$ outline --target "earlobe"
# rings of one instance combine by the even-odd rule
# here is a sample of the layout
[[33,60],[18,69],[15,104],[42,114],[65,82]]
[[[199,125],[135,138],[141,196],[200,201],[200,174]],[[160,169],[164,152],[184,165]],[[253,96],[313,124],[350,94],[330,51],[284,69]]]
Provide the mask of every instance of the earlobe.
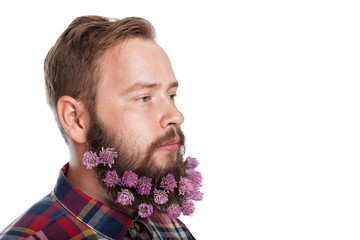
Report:
[[87,134],[89,123],[89,116],[88,112],[86,108],[82,102],[69,96],[62,96],[58,101],[57,108],[58,114],[63,127],[65,130],[74,141],[78,143],[85,143],[87,140]]

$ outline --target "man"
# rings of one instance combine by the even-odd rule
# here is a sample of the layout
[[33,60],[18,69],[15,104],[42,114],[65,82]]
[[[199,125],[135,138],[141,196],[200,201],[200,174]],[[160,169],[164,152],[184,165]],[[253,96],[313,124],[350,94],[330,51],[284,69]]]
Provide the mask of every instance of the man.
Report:
[[197,166],[197,160],[190,158],[183,162],[184,144],[184,136],[179,128],[185,119],[176,107],[174,101],[178,85],[166,53],[154,42],[154,30],[150,23],[140,18],[126,18],[118,21],[96,16],[87,16],[75,19],[59,38],[48,54],[45,60],[45,77],[48,102],[54,113],[59,127],[70,150],[70,162],[64,166],[52,193],[36,204],[1,233],[0,238],[7,239],[193,239],[192,235],[183,223],[177,218],[181,212],[185,215],[191,215],[195,209],[192,200],[202,200],[202,195],[198,190],[201,185],[201,175],[193,169]]

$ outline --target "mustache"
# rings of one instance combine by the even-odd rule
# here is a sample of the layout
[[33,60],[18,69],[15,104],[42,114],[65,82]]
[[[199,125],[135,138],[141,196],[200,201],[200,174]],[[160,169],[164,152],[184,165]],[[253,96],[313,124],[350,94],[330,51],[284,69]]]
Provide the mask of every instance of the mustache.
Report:
[[185,137],[183,133],[179,127],[175,127],[177,128],[172,128],[168,130],[165,134],[159,137],[151,143],[148,149],[147,153],[150,155],[151,155],[155,152],[157,148],[170,141],[177,137],[179,138],[179,142],[178,144],[180,148],[184,148],[185,141]]

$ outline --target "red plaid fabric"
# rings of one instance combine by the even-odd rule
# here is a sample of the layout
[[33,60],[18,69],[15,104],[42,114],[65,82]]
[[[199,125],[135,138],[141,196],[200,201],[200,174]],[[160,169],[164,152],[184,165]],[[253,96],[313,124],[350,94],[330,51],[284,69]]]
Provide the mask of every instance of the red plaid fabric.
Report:
[[53,239],[57,240],[66,239],[164,239],[194,239],[190,232],[182,222],[178,219],[170,219],[167,215],[159,213],[155,213],[148,218],[144,219],[137,217],[133,219],[127,215],[119,211],[113,209],[96,200],[89,197],[73,186],[66,178],[66,174],[68,167],[67,163],[63,168],[60,174],[56,185],[53,192],[34,205],[32,207],[0,233],[0,239],[42,239]]

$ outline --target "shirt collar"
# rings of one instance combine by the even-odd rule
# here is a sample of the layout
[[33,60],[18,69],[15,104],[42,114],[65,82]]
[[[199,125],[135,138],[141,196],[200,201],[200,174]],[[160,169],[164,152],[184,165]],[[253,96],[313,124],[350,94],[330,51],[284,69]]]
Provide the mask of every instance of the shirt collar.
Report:
[[63,207],[69,211],[73,215],[82,222],[99,233],[108,238],[115,239],[123,239],[127,232],[132,222],[132,218],[124,213],[111,208],[96,200],[89,197],[71,184],[66,177],[66,174],[69,166],[68,162],[62,169],[60,173],[55,187],[53,193],[55,197]]

